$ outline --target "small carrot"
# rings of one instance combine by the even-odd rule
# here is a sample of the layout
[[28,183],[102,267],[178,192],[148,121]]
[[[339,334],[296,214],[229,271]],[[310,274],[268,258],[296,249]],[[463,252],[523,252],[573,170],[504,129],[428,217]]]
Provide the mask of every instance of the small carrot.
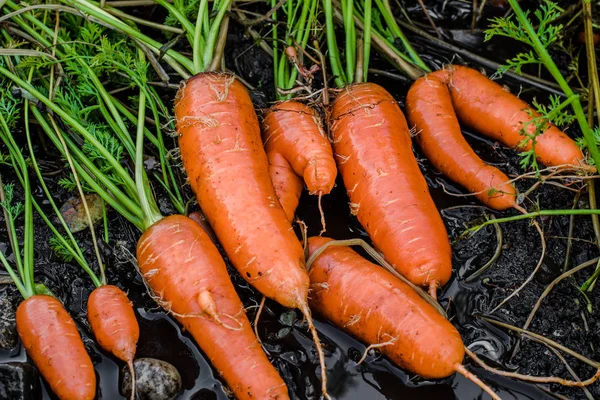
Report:
[[330,124],[336,160],[350,199],[351,210],[366,230],[375,245],[398,271],[416,285],[428,286],[433,296],[437,287],[445,284],[449,279],[452,271],[450,246],[447,234],[439,213],[430,196],[427,185],[412,152],[410,135],[405,118],[392,96],[380,86],[372,83],[362,83],[348,86],[339,94],[333,103]]
[[130,301],[125,293],[120,289],[113,285],[104,285],[95,289],[88,298],[88,318],[92,331],[101,347],[112,354],[119,359],[129,364],[133,363],[136,351],[136,347],[139,336],[139,326]]
[[492,208],[499,210],[510,208],[516,206],[516,190],[506,175],[498,169],[483,162],[468,144],[463,136],[454,111],[449,86],[434,73],[418,79],[411,87],[406,97],[406,109],[409,126],[415,126],[415,138],[428,160],[439,170],[454,181],[459,183],[476,196],[481,201]]
[[[458,332],[453,325],[419,295],[416,291],[384,269],[368,261],[347,247],[328,247],[312,263],[310,272],[311,284],[310,304],[313,309],[336,325],[366,343],[370,344],[369,348],[377,348],[399,366],[426,379],[439,379],[447,377],[456,372],[461,373],[488,392],[495,400],[500,398],[462,365],[464,354],[464,345]],[[332,239],[321,237],[310,237],[309,242],[309,254],[313,253]]]
[[268,110],[264,116],[262,133],[263,141],[271,166],[275,162],[274,168],[270,167],[271,177],[283,207],[291,221],[301,195],[294,190],[295,182],[290,176],[286,190],[277,191],[278,184],[283,177],[281,171],[283,167],[279,155],[287,161],[297,176],[302,176],[310,194],[315,194],[320,196],[329,194],[334,187],[337,171],[330,144],[322,127],[321,121],[314,109],[298,101],[288,100],[279,103]]
[[60,302],[51,296],[43,295],[34,295],[21,303],[17,309],[16,317],[17,331],[25,349],[58,398],[62,400],[91,400],[95,398],[96,392],[96,376],[91,360],[84,346],[73,320]]

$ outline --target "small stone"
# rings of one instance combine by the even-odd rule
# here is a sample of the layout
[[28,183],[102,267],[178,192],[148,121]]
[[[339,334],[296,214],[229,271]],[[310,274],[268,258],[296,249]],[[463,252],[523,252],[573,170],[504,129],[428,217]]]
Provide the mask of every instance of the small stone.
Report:
[[0,349],[5,349],[5,350],[14,348],[17,344],[16,317],[15,315],[16,309],[13,301],[15,292],[10,286],[6,285],[0,287]]
[[[161,360],[150,358],[141,358],[134,361],[134,366],[136,377],[136,398],[139,400],[168,400],[175,399],[182,389],[182,380],[180,374],[174,366],[167,362]],[[129,399],[131,390],[131,379],[129,371],[126,366],[123,370],[123,379],[121,389],[121,393]]]
[[39,376],[36,368],[32,364],[21,362],[9,362],[0,364],[0,400],[23,400],[38,399],[40,390],[39,385]]
[[[84,205],[80,196],[76,196],[67,200],[61,207],[60,212],[71,232],[74,233],[82,231],[88,227],[88,220]],[[85,195],[86,204],[93,224],[94,224],[102,218],[102,200],[99,195],[93,193]]]
[[556,263],[549,258],[546,258],[543,262],[535,276],[535,280],[539,283],[543,285],[548,285],[561,274],[562,270],[562,266]]

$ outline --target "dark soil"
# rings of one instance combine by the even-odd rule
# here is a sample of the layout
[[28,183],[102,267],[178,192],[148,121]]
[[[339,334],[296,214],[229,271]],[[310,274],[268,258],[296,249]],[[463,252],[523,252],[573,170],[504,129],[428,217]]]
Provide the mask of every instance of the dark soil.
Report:
[[[562,362],[545,346],[523,339],[519,351],[512,356],[517,337],[480,319],[520,285],[533,271],[541,251],[539,234],[528,221],[503,224],[503,247],[500,259],[474,283],[465,283],[464,278],[486,262],[494,253],[496,246],[495,228],[487,227],[468,238],[462,237],[466,227],[475,225],[491,214],[497,217],[516,215],[515,211],[491,212],[471,197],[458,197],[463,190],[444,178],[416,151],[417,156],[452,240],[454,276],[439,298],[467,345],[494,367],[539,376],[554,375],[572,379]],[[109,212],[110,241],[101,247],[108,269],[108,280],[126,290],[134,303],[141,329],[137,357],[151,357],[169,362],[178,369],[183,381],[182,399],[227,399],[221,382],[192,339],[174,320],[159,309],[146,292],[135,265],[135,246],[139,233],[115,212]],[[480,389],[459,375],[433,383],[408,374],[377,354],[371,354],[360,367],[356,363],[365,349],[364,345],[317,317],[317,325],[326,351],[331,396],[337,399],[453,399],[470,400],[485,398]],[[595,290],[589,297],[590,306],[577,289],[593,271],[591,267],[558,284],[542,304],[530,329],[592,359],[600,360],[600,297]],[[66,306],[76,320],[99,375],[99,399],[123,398],[118,392],[121,363],[103,353],[91,339],[85,313],[87,297],[93,288],[89,279],[78,266],[60,262],[48,246],[49,229],[36,219],[36,256],[37,276]],[[268,301],[259,324],[258,331],[275,365],[285,380],[294,399],[317,399],[319,392],[317,361],[306,326],[295,312]],[[570,217],[539,218],[548,244],[543,270],[522,292],[491,317],[516,326],[522,326],[546,285],[563,271]],[[264,108],[273,100],[271,59],[244,34],[240,26],[232,22],[228,39],[226,65],[253,86],[252,97],[258,108]],[[507,54],[501,41],[483,45],[482,32],[464,29],[471,24],[470,1],[425,1],[447,40],[500,62]],[[550,385],[538,387],[485,372],[467,360],[466,364],[503,398],[526,399],[554,398],[551,391],[573,399],[586,399],[583,390]],[[350,216],[344,187],[340,179],[332,194],[322,199],[327,219],[327,235],[338,239],[367,236],[355,218]],[[573,246],[569,260],[570,268],[599,255],[589,217],[579,216],[574,219]],[[498,166],[509,174],[519,175],[519,156],[466,130],[466,137],[483,159]],[[543,185],[524,201],[525,208],[572,208],[575,193],[555,186]],[[433,68],[449,62],[464,62],[452,53],[428,44],[423,39],[408,35],[424,58]],[[318,234],[320,227],[316,199],[304,193],[297,216],[308,224],[310,234]],[[230,267],[234,282],[252,320],[261,297]],[[385,86],[402,105],[410,82],[402,78],[394,80],[373,75],[372,80]],[[72,196],[54,183],[61,176],[49,174],[62,168],[51,154],[47,154],[47,174],[59,204]],[[0,361],[25,361],[27,356],[21,347],[0,352]],[[593,374],[593,369],[566,355],[566,360],[582,380]],[[415,1],[405,1],[408,14],[415,22],[427,23]],[[88,260],[94,260],[88,232],[77,234],[89,255]],[[486,7],[483,19],[504,13],[501,8]],[[502,79],[515,92],[522,90],[522,81]],[[536,180],[517,181],[517,188],[524,193]],[[581,194],[578,207],[589,208],[586,191]],[[600,383],[588,388],[594,398],[600,398]],[[544,97],[547,93],[526,91],[523,98]],[[39,398],[52,399],[44,382]],[[374,61],[374,67],[394,72],[383,62]],[[0,228],[1,239],[7,240],[3,222]],[[3,180],[10,181],[8,170],[2,169]],[[571,187],[579,191],[583,184],[576,182]],[[568,132],[579,135],[574,127]]]

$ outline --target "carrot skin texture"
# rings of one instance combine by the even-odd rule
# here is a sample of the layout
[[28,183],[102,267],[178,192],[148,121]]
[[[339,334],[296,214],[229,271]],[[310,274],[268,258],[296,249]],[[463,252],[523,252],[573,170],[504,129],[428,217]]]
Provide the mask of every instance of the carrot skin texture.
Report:
[[266,357],[252,330],[241,302],[232,284],[223,261],[217,249],[204,231],[196,222],[185,216],[175,215],[160,220],[143,233],[137,244],[137,257],[140,270],[146,281],[163,304],[194,338],[238,399],[289,399],[286,385]]
[[[530,106],[508,91],[479,72],[467,67],[453,65],[444,70],[437,71],[431,74],[446,83],[450,89],[453,104],[459,121],[479,132],[511,148],[517,148],[521,150],[531,150],[531,140],[523,149],[519,145],[524,138],[520,133],[524,123],[533,119],[525,110],[532,110]],[[575,166],[586,165],[584,155],[576,143],[563,132],[553,125],[549,124],[549,128],[537,137],[537,143],[535,148],[537,159],[547,166],[571,165]],[[535,124],[529,124],[526,128],[527,132],[531,134],[535,133]],[[533,116],[539,116],[538,112],[533,112]]]
[[416,141],[429,161],[439,170],[472,193],[476,193],[476,197],[485,204],[497,210],[503,210],[514,207],[516,203],[516,191],[510,180],[503,172],[481,160],[469,145],[463,136],[453,106],[450,91],[446,83],[434,75],[430,74],[417,80],[411,87],[406,97],[406,109],[409,126],[416,128]]
[[136,347],[139,337],[139,326],[132,305],[127,296],[122,290],[115,286],[111,285],[104,285],[94,290],[88,298],[88,319],[93,333],[100,346],[105,350],[111,353],[120,360],[127,362],[131,361],[135,358]]
[[302,181],[285,158],[279,152],[268,152],[267,156],[269,164],[269,172],[276,195],[289,221],[293,221],[296,210],[298,206],[303,187]]
[[330,125],[336,160],[351,202],[351,209],[367,232],[377,248],[382,251],[385,257],[399,272],[416,285],[427,286],[434,281],[441,285],[445,284],[451,276],[451,251],[447,233],[439,213],[429,194],[429,190],[412,151],[410,134],[405,118],[392,96],[380,86],[370,83],[350,85],[340,93],[333,103]]
[[262,136],[265,147],[267,153],[278,152],[288,161],[298,176],[302,176],[310,194],[329,194],[334,187],[337,174],[337,170],[332,151],[331,144],[321,126],[316,110],[300,102],[291,100],[282,102],[272,107],[266,112],[263,122]]
[[[425,301],[414,290],[381,267],[371,263],[347,247],[329,247],[315,261],[310,272],[311,290],[309,301],[311,308],[365,343],[372,344],[384,343],[396,338],[393,343],[379,348],[380,351],[398,365],[427,379],[437,379],[449,376],[455,372],[455,366],[462,363],[464,356],[464,346],[461,338],[454,326]],[[309,242],[309,250],[311,254],[319,247],[332,239],[322,237],[310,237]]]
[[17,309],[16,316],[17,330],[24,347],[40,372],[49,384],[53,392],[62,400],[91,400],[95,398],[96,392],[96,377],[93,365],[73,320],[60,302],[51,296],[43,295],[34,295],[21,303]]
[[306,303],[309,281],[304,265],[303,249],[293,231],[292,226],[278,200],[269,175],[268,162],[261,140],[259,123],[249,96],[244,86],[230,74],[214,73],[201,73],[187,80],[180,89],[175,101],[175,111],[182,159],[193,190],[203,211],[232,263],[244,278],[263,294],[288,308],[302,308]]

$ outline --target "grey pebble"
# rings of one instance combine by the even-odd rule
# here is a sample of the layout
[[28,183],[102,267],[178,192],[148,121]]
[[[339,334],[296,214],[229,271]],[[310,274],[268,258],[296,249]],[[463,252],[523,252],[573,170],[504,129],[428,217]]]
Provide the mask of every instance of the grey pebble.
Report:
[[[161,360],[150,358],[139,358],[134,361],[134,366],[136,377],[136,398],[139,400],[170,400],[175,399],[182,389],[182,380],[180,375],[176,368],[171,364]],[[123,371],[123,377],[121,389],[122,394],[129,398],[131,391],[131,379],[129,371],[126,367]]]

